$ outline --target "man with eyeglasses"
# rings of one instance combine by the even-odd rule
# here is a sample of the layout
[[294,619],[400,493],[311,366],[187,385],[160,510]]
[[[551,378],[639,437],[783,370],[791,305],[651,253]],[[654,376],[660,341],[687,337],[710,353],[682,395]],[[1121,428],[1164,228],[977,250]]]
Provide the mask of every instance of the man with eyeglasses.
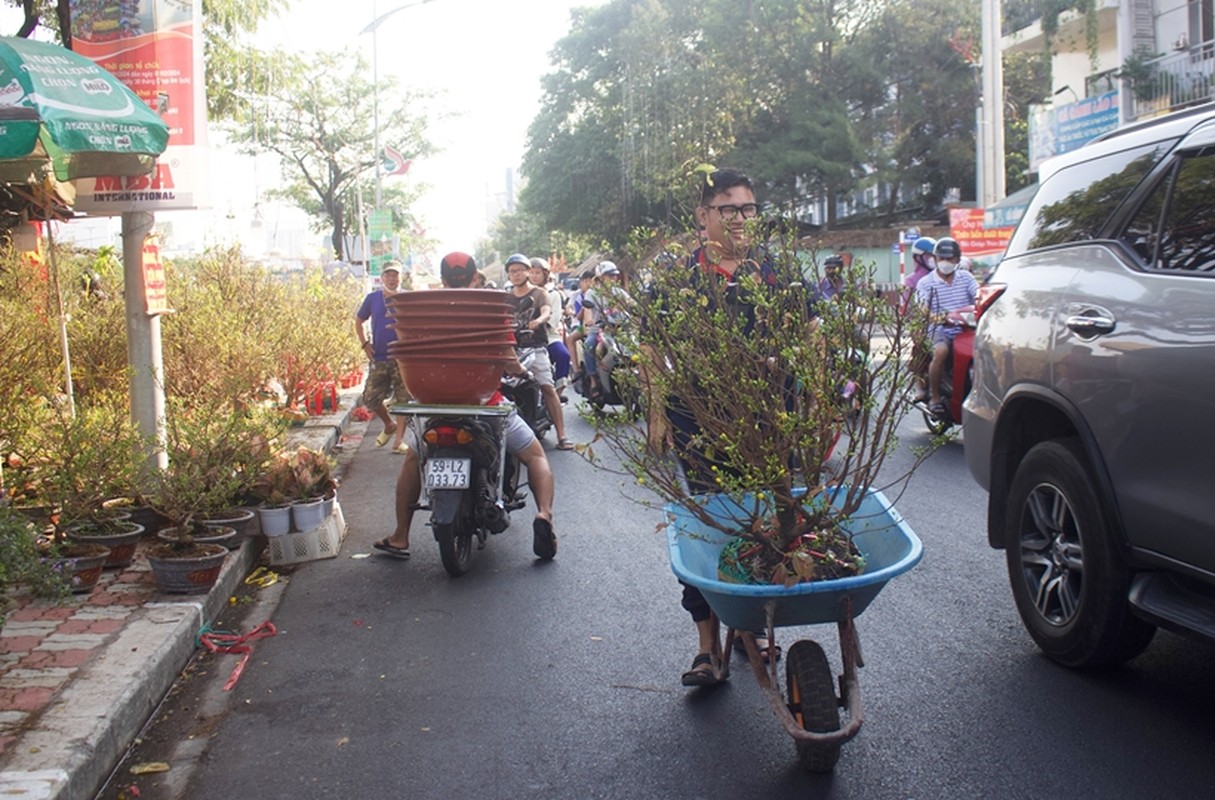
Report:
[[[755,306],[747,301],[744,283],[775,288],[780,285],[772,260],[764,248],[753,244],[754,221],[759,215],[752,179],[736,169],[718,169],[706,176],[695,215],[702,233],[702,245],[690,255],[687,266],[690,286],[709,295],[707,288],[714,283],[725,286],[724,299],[745,319],[744,330],[749,331],[754,324]],[[647,443],[656,453],[672,449],[682,464],[689,491],[694,494],[715,492],[718,488],[708,477],[713,469],[713,458],[693,445],[699,428],[681,398],[651,398],[647,404]],[[712,686],[720,682],[719,665],[713,663],[712,654],[719,636],[719,623],[700,591],[691,585],[683,584],[682,606],[689,612],[697,629],[699,647],[691,667],[681,675],[682,685],[692,687]],[[660,355],[651,351],[643,360],[645,371],[662,362]],[[766,659],[770,642],[757,635],[756,640]],[[811,301],[817,301],[817,293],[812,292]],[[678,358],[676,352],[664,356]]]

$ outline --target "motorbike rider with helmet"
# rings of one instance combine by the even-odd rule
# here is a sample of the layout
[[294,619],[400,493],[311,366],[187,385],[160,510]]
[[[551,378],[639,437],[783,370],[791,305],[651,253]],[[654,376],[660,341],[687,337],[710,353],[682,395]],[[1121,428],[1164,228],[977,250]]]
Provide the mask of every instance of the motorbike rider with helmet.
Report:
[[516,332],[517,347],[530,348],[536,351],[530,365],[530,372],[540,387],[544,403],[557,432],[559,450],[571,450],[575,447],[566,437],[563,410],[554,382],[552,366],[547,348],[548,338],[547,331],[551,315],[560,311],[551,307],[548,292],[530,282],[531,261],[525,254],[517,253],[508,257],[506,264],[506,273],[510,288],[508,295],[515,307],[517,322],[525,327]]
[[[942,400],[940,383],[953,340],[964,328],[959,324],[948,322],[948,312],[974,305],[979,285],[970,272],[957,270],[963,253],[959,244],[954,238],[944,237],[936,243],[933,252],[936,264],[935,270],[918,281],[916,288],[916,298],[927,310],[931,317],[929,332],[932,350],[927,368],[926,385],[923,389],[929,397],[929,411],[934,417],[941,418],[947,413]],[[922,372],[920,378],[923,383],[925,377]]]
[[[528,480],[537,508],[533,526],[533,549],[536,556],[545,560],[553,558],[557,549],[557,539],[552,527],[554,490],[554,477],[543,447],[527,425],[517,413],[510,413],[505,427],[506,447],[527,469]],[[398,476],[395,492],[395,528],[391,535],[373,543],[375,550],[400,559],[409,559],[410,529],[412,519],[421,491],[419,456],[416,446],[407,446],[404,461]],[[474,257],[461,252],[451,252],[440,261],[440,276],[445,288],[469,288],[477,272]],[[496,394],[488,403],[501,402],[501,394]]]
[[628,299],[620,285],[621,273],[615,262],[605,260],[599,263],[595,269],[596,279],[594,287],[583,296],[582,313],[584,327],[587,332],[584,345],[583,368],[589,382],[589,396],[593,398],[604,395],[605,389],[598,360],[598,345],[607,317],[617,311],[622,302]]

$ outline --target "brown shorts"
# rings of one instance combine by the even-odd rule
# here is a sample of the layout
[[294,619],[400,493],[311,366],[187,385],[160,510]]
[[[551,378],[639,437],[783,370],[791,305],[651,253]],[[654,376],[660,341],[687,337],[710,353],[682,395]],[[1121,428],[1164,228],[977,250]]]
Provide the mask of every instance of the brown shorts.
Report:
[[362,404],[370,409],[375,409],[390,398],[399,403],[406,402],[410,397],[404,385],[398,363],[394,360],[371,362],[362,397]]

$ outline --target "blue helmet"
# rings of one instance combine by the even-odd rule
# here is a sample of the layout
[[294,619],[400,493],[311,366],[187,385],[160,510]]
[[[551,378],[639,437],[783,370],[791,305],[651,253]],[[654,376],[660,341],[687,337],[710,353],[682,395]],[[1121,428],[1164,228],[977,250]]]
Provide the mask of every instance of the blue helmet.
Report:
[[912,252],[913,256],[933,255],[936,244],[936,240],[928,236],[921,236],[916,239],[912,245]]

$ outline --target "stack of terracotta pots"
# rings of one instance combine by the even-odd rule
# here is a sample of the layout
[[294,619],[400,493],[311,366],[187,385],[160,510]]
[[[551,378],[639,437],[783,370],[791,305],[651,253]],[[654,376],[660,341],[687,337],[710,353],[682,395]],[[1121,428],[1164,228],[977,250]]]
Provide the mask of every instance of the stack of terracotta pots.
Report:
[[511,302],[503,292],[495,290],[444,289],[440,290],[400,292],[387,298],[388,311],[393,318],[397,340],[389,345],[388,352],[399,364],[406,387],[418,402],[436,404],[482,404],[498,389],[504,366],[515,357]]

